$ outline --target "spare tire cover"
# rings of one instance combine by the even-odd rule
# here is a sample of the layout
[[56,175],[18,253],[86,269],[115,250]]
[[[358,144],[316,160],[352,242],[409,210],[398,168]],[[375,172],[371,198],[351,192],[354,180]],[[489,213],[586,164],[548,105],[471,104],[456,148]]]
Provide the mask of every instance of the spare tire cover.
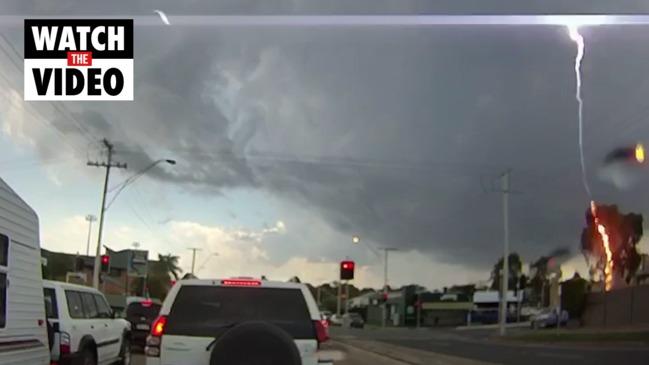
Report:
[[214,344],[210,359],[210,365],[301,365],[301,357],[292,337],[284,330],[268,322],[251,321],[242,323],[224,333]]

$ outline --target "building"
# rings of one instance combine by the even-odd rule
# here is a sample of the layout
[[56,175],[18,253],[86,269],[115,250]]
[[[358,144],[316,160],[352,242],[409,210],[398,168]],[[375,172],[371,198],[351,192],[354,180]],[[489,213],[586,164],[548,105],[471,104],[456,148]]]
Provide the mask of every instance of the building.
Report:
[[366,322],[370,324],[382,325],[384,315],[386,326],[416,326],[417,316],[417,306],[418,294],[424,292],[424,288],[416,285],[409,285],[396,290],[391,290],[386,293],[380,292],[376,292],[370,298],[370,302],[366,312]]
[[374,298],[375,300],[377,296],[376,292],[368,292],[357,296],[353,298],[349,299],[349,303],[348,305],[349,309],[360,309],[367,308],[371,303]]
[[[473,295],[473,301],[474,307],[470,319],[471,323],[477,322],[484,323],[498,323],[500,299],[500,291],[476,291]],[[523,298],[523,291],[519,291],[516,293],[513,291],[507,291],[507,305],[508,321],[513,321],[516,317],[516,313],[522,302]]]
[[419,303],[421,306],[419,315],[420,321],[420,326],[428,326],[432,327],[443,326],[455,326],[466,325],[468,321],[469,315],[474,306],[470,296],[463,294],[425,293],[419,294]]
[[[126,249],[128,250],[114,251],[107,249],[107,254],[109,258],[108,272],[100,274],[100,281],[99,290],[104,293],[112,308],[122,308],[126,307],[126,296],[146,296],[145,280],[149,267],[152,263],[148,259],[148,251]],[[93,279],[94,256],[79,255],[57,252],[41,249],[44,277],[51,280],[70,282],[83,285],[91,286]]]

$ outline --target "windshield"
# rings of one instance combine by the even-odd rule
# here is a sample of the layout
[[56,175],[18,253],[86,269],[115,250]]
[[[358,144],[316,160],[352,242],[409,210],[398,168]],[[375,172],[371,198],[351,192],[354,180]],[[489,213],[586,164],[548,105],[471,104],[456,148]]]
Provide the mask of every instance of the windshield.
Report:
[[[299,351],[335,351],[343,365],[373,362],[371,354],[406,360],[415,349],[413,363],[433,363],[435,354],[496,364],[604,364],[621,359],[643,364],[648,357],[649,241],[644,234],[644,214],[649,213],[649,168],[645,149],[649,144],[649,5],[640,0],[517,1],[513,0],[179,0],[143,1],[4,0],[0,2],[0,188],[16,196],[0,203],[0,233],[9,248],[0,253],[0,315],[3,319],[24,302],[13,290],[17,267],[26,267],[25,238],[30,231],[39,233],[42,277],[97,288],[111,308],[122,308],[143,338],[159,315],[160,344],[160,363],[178,362],[165,356],[164,336],[215,337],[247,321],[270,322],[306,344]],[[101,316],[89,302],[73,293],[58,308],[72,317]],[[288,282],[304,284],[306,293],[267,289]],[[24,201],[38,218],[38,227],[29,226],[32,215],[15,209]],[[125,304],[148,298],[160,299],[161,307]],[[218,287],[224,279],[247,284]]]

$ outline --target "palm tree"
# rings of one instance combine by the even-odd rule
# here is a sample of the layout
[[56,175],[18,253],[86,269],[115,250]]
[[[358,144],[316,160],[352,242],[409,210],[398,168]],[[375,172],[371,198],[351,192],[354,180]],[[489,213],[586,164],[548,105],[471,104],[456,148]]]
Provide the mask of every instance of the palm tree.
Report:
[[182,272],[182,269],[178,265],[179,257],[171,254],[163,255],[158,254],[158,259],[159,263],[157,269],[162,273],[173,276],[174,280],[178,280],[179,276]]

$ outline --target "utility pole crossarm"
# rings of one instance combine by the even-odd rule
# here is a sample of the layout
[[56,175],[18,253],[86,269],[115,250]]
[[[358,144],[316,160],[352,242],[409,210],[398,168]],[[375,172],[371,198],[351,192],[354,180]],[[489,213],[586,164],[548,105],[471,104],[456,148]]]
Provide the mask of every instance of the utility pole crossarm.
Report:
[[109,164],[105,162],[88,161],[87,164],[88,166],[101,167],[108,167],[123,168],[127,168],[127,163],[112,162]]

